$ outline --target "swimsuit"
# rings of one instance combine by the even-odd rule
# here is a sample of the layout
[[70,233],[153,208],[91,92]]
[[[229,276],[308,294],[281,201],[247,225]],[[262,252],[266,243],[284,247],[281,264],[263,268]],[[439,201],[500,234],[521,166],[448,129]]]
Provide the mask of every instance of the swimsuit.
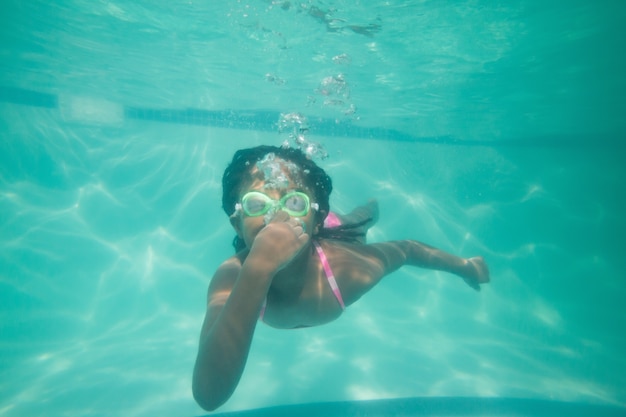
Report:
[[337,284],[333,273],[326,256],[318,242],[314,240],[313,243],[320,258],[321,263],[323,267],[328,282],[336,298],[343,310],[345,310],[345,305],[340,291]]
[[324,224],[324,228],[332,228],[337,227],[342,225],[341,221],[337,215],[333,212],[329,212],[329,213],[325,219]]
[[[345,309],[345,304],[333,273],[327,258],[320,245],[315,239],[312,242],[318,254],[328,282],[332,291],[340,305],[343,311]],[[264,314],[266,309],[267,299],[266,299],[263,304],[260,314],[260,320],[263,321]]]

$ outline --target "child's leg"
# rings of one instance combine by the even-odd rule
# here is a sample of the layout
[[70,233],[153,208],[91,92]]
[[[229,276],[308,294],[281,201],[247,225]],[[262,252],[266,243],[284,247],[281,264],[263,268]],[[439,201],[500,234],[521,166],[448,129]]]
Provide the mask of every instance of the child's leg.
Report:
[[356,231],[363,232],[363,237],[358,239],[359,243],[365,244],[367,231],[378,221],[379,215],[379,210],[378,203],[375,199],[371,199],[364,205],[356,208],[348,214],[344,215],[336,214],[342,225],[351,224],[356,224],[368,220],[366,223],[354,229]]

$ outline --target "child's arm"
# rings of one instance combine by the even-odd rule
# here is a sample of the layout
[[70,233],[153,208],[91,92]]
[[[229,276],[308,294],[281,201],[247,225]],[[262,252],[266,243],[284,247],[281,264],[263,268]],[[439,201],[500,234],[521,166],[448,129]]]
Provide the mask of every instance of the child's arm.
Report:
[[408,265],[448,272],[454,274],[463,278],[468,285],[476,290],[480,290],[479,284],[488,283],[490,279],[488,268],[482,257],[462,258],[448,253],[436,248],[420,242],[411,240],[391,242],[370,245],[380,250],[386,259],[390,261],[388,268],[391,268],[390,272],[404,265]]
[[406,264],[423,268],[445,271],[459,276],[464,279],[469,286],[478,291],[480,290],[479,284],[488,283],[490,279],[488,268],[482,257],[473,257],[465,259],[445,252],[441,250],[423,243],[415,241],[403,241],[404,247],[407,255]]
[[244,368],[261,307],[271,281],[270,274],[253,270],[254,262],[247,262],[240,266],[236,258],[231,258],[216,271],[209,287],[207,309],[201,332],[197,358],[194,369],[192,386],[194,397],[200,406],[208,411],[214,410],[225,402],[232,394],[238,383]]
[[261,309],[274,275],[294,258],[309,240],[308,235],[294,232],[284,217],[278,217],[258,233],[249,252],[242,264],[238,257],[231,258],[218,268],[209,286],[207,310],[201,333],[199,348],[193,375],[193,392],[195,400],[205,409],[211,411],[223,404],[233,393],[243,372],[254,332]]
[[347,304],[354,302],[373,287],[385,276],[405,265],[409,265],[424,268],[444,271],[460,276],[471,287],[476,290],[480,290],[479,284],[488,283],[490,279],[488,268],[482,257],[462,258],[417,241],[404,240],[364,245],[357,245],[343,248],[351,253],[354,262],[351,266],[352,271],[350,281],[344,284],[347,288]]

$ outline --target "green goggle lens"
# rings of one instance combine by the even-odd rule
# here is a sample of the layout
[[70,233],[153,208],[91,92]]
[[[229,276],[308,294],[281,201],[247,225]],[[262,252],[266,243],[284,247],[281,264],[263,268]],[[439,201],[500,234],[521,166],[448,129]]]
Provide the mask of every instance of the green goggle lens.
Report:
[[308,214],[310,207],[310,202],[309,198],[305,193],[299,192],[291,192],[285,195],[278,201],[272,199],[268,196],[260,192],[252,191],[245,194],[242,199],[241,204],[244,213],[248,216],[252,217],[261,216],[267,213],[271,209],[276,206],[288,213],[290,216],[301,217]]

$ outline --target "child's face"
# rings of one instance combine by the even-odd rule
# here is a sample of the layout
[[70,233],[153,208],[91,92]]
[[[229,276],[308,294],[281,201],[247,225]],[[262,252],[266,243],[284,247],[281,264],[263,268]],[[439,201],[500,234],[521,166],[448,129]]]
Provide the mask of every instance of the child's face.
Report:
[[[231,218],[231,223],[237,232],[239,237],[243,239],[247,248],[250,248],[258,232],[269,223],[277,212],[284,209],[279,202],[286,195],[296,191],[307,195],[310,203],[308,212],[304,215],[292,216],[301,219],[304,224],[306,232],[310,234],[314,233],[315,223],[314,194],[302,183],[300,170],[293,163],[277,158],[273,158],[270,163],[264,159],[250,169],[250,179],[239,192],[239,204],[243,197],[250,192],[258,192],[271,199],[271,208],[262,215],[247,215],[243,209],[239,209]],[[289,210],[291,202],[288,200],[284,206]]]

